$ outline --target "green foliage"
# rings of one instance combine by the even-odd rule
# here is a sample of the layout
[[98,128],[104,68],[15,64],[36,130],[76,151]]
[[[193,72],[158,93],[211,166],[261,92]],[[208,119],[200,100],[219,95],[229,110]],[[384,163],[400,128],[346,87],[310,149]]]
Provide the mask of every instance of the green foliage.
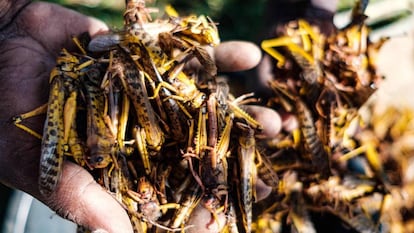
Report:
[[[179,0],[154,0],[154,3],[149,3],[148,6],[153,6],[154,4],[162,10],[166,4],[171,4],[180,14],[185,15],[192,13],[199,15],[203,14],[208,16],[218,23],[218,26],[222,40],[236,39],[253,41],[257,39],[257,29],[261,27],[263,18],[263,11],[265,0],[201,0],[197,1]],[[100,19],[113,28],[118,28],[122,26],[122,20],[123,4],[112,4],[104,0],[95,0],[93,4],[82,3],[88,1],[60,0],[45,0],[56,3],[75,10],[87,15],[93,16]]]
[[46,2],[50,2],[55,3],[74,10],[87,15],[95,17],[103,21],[111,27],[114,28],[118,28],[122,27],[123,21],[122,15],[123,13],[123,9],[112,6],[104,3],[104,1],[101,1],[102,3],[95,5],[91,5],[78,3],[74,3],[70,0],[45,0]]
[[[154,6],[160,9],[160,15],[166,4],[170,4],[182,15],[195,14],[199,15],[203,14],[209,16],[218,26],[222,40],[244,40],[258,42],[263,38],[264,22],[264,14],[267,0],[198,0],[194,1],[182,0],[152,0],[146,5],[149,7]],[[113,28],[121,28],[123,21],[122,16],[125,0],[120,0],[116,1],[112,0],[45,0],[59,4],[75,10],[87,15],[93,16],[102,20]],[[356,0],[339,0],[338,11],[349,10],[354,4]],[[376,2],[382,0],[371,0],[370,2]],[[374,22],[381,26],[382,23]]]

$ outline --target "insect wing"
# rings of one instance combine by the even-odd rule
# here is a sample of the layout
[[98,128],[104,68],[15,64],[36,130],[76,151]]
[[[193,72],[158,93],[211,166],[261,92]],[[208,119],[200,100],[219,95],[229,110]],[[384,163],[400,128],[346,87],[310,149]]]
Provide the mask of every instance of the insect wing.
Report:
[[121,40],[121,35],[117,34],[104,34],[102,35],[98,35],[93,38],[88,45],[88,50],[94,52],[100,52],[107,51],[111,49],[120,44]]
[[238,152],[240,171],[241,184],[240,197],[240,202],[242,213],[243,224],[245,228],[246,232],[251,232],[252,218],[252,212],[253,204],[255,197],[255,181],[257,174],[255,163],[254,164],[256,146],[255,145],[254,130],[250,127],[246,125],[243,130],[242,136],[239,139],[239,148]]
[[65,96],[63,81],[60,77],[56,77],[52,81],[50,91],[49,102],[41,147],[40,169],[39,184],[40,192],[44,195],[48,195],[53,192],[59,180],[63,161],[63,147],[61,144],[63,140],[63,112]]

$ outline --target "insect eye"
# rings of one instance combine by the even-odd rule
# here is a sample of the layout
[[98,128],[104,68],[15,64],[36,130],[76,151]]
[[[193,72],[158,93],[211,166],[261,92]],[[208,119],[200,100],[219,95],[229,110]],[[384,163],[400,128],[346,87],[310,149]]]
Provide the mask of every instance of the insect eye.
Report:
[[105,159],[101,156],[97,156],[99,157],[96,157],[95,162],[100,163]]

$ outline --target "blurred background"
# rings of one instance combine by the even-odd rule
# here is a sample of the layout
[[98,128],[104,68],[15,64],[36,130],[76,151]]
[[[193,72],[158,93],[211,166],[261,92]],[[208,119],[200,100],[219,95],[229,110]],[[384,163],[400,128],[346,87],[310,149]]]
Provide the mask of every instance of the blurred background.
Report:
[[[257,32],[263,32],[271,22],[268,20],[277,19],[276,15],[280,15],[293,18],[301,13],[308,6],[309,0],[274,0],[270,1],[262,0],[198,0],[194,1],[180,0],[150,0],[147,5],[159,7],[161,14],[163,9],[166,4],[170,4],[176,8],[180,14],[185,15],[191,13],[207,15],[217,22],[222,40],[238,39],[259,42],[261,39],[262,34]],[[47,0],[50,2],[56,3],[88,15],[96,17],[104,21],[113,28],[122,28],[122,16],[125,0]],[[390,8],[376,9],[375,19],[370,19],[370,23],[374,30],[378,28],[406,17],[410,15],[410,9],[406,7],[397,10],[394,5],[405,6],[411,1],[403,0],[388,1],[386,0],[370,0],[370,6],[383,1]],[[354,0],[340,0],[336,12],[341,13],[348,11],[354,5]],[[280,8],[276,9],[268,8],[283,5],[285,4],[296,6],[290,10],[281,12]]]
[[[414,86],[414,38],[413,34],[414,20],[412,13],[414,5],[414,0],[371,0],[366,12],[369,17],[368,24],[372,29],[371,38],[375,40],[382,36],[389,36],[393,38],[382,48],[379,60],[379,70],[386,76],[385,85],[372,97],[376,100],[389,104],[409,104],[413,106],[412,95],[408,94]],[[155,0],[147,6],[156,6],[162,10],[164,5],[171,4],[180,14],[185,15],[191,13],[208,15],[217,23],[222,41],[231,40],[246,40],[259,44],[269,27],[278,20],[293,18],[300,16],[309,5],[309,0],[274,0],[270,1],[260,0],[198,0],[194,1],[182,0]],[[59,217],[46,207],[28,195],[0,184],[0,232],[6,233],[75,232],[75,225]],[[124,0],[50,0],[49,2],[56,3],[102,20],[114,29],[121,28],[123,21],[122,15],[124,6]],[[355,0],[340,0],[334,18],[335,26],[341,27],[349,22],[349,11]],[[281,6],[286,3],[293,6],[290,11],[285,11],[281,8],[275,9],[271,6]]]

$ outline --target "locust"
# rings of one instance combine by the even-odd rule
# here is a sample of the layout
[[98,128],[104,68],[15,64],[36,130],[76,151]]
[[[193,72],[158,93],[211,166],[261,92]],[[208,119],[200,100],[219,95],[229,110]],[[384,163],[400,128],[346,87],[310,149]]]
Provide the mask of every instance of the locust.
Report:
[[112,160],[112,156],[115,151],[115,135],[113,135],[108,125],[105,121],[106,112],[105,111],[105,104],[106,102],[104,94],[100,87],[100,80],[86,78],[82,81],[87,111],[87,139],[86,143],[88,148],[88,153],[86,156],[86,162],[90,168],[102,168],[108,166]]
[[255,163],[257,172],[257,176],[267,185],[271,187],[277,187],[279,183],[279,179],[278,176],[272,166],[272,161],[265,155],[261,153],[260,153],[259,149],[256,149],[254,159],[255,157]]
[[[197,57],[210,73],[214,75],[216,72],[216,68],[212,59],[205,50],[199,45],[214,45],[218,43],[217,38],[217,30],[212,23],[197,23],[195,19],[189,20],[178,18],[174,23],[166,23],[160,25],[157,23],[148,23],[143,27],[139,27],[132,25],[128,25],[123,32],[102,35],[95,38],[89,44],[89,49],[93,51],[105,51],[119,45],[132,53],[132,55],[144,55],[141,53],[149,53],[143,62],[148,65],[143,67],[155,82],[159,82],[158,86],[154,91],[154,99],[158,94],[161,88],[167,88],[176,94],[168,98],[173,98],[189,104],[194,109],[198,109],[205,98],[205,95],[199,91],[194,80],[187,76],[182,70],[186,61],[193,57]],[[162,48],[171,41],[179,44],[178,49],[183,49],[182,55],[175,57],[168,56],[169,52]],[[199,31],[200,36],[185,41],[179,38],[178,32],[182,32],[189,29]],[[168,72],[167,81],[160,81],[156,76],[157,72],[164,76],[164,73]],[[156,66],[158,70],[153,70],[151,66],[152,61]],[[169,35],[166,40],[161,41],[162,35]],[[200,21],[205,21],[202,17]],[[168,49],[171,50],[177,46]]]
[[[305,191],[306,195],[310,196],[313,200],[319,200],[323,199],[330,202],[339,204],[340,203],[348,203],[353,201],[357,199],[370,194],[375,191],[375,187],[376,183],[372,180],[359,178],[349,175],[341,179],[338,177],[330,177],[329,179],[318,184],[313,185],[306,190]],[[322,195],[322,197],[318,197],[318,195]]]
[[[199,173],[195,172],[194,168],[190,164],[190,169],[194,178],[201,188],[202,194],[200,204],[211,213],[212,217],[208,227],[215,222],[220,225],[220,221],[218,219],[218,213],[222,212],[226,210],[226,202],[228,193],[227,180],[227,158],[224,156],[227,155],[230,136],[230,132],[232,121],[230,115],[227,119],[228,126],[224,127],[223,132],[218,132],[217,103],[214,94],[211,94],[208,101],[202,105],[199,111],[198,120],[194,141],[195,145],[184,156],[190,159],[189,162],[194,157],[199,159]],[[219,134],[221,138],[218,140]]]
[[134,233],[142,233],[146,232],[147,228],[146,224],[142,220],[142,213],[138,212],[138,206],[137,201],[127,193],[132,189],[132,184],[128,170],[125,158],[121,156],[113,163],[116,164],[112,172],[104,174],[110,176],[110,186],[107,190],[111,191],[115,198],[127,212],[129,216],[131,223],[133,227]]
[[[42,139],[39,184],[40,192],[44,195],[50,195],[55,189],[59,181],[63,162],[66,155],[73,156],[76,162],[81,165],[88,165],[90,169],[106,167],[111,161],[112,146],[114,145],[114,139],[112,134],[108,130],[107,125],[103,119],[105,114],[103,105],[105,102],[99,95],[99,87],[96,86],[103,69],[102,65],[95,65],[96,60],[86,56],[85,51],[81,46],[77,38],[72,38],[83,54],[77,54],[69,53],[66,49],[62,49],[55,68],[50,72],[50,90],[49,99],[47,105],[42,106],[29,113],[23,114],[15,117],[15,124],[24,130]],[[46,119],[42,136],[21,124],[21,120],[42,113],[46,111]],[[87,137],[85,141],[79,135],[76,121],[76,117],[78,113],[78,103],[83,97],[87,107],[87,129],[85,133]],[[91,106],[97,104],[96,108]]]
[[183,227],[190,217],[194,209],[199,203],[201,199],[201,191],[200,187],[197,182],[190,182],[187,187],[189,187],[187,189],[184,193],[180,200],[180,208],[179,208],[175,211],[174,215],[171,220],[171,222],[169,227],[174,228],[178,228]]
[[313,165],[320,173],[322,178],[327,178],[330,173],[330,160],[329,155],[324,146],[316,131],[311,113],[306,106],[301,100],[297,99],[296,104],[297,113],[300,124],[300,128],[304,139],[305,144],[311,155],[311,161]]
[[150,13],[158,12],[158,8],[150,8],[146,7],[146,1],[144,0],[127,0],[126,3],[126,8],[124,12],[124,25],[128,25],[137,24],[142,27],[145,24],[151,21],[152,21],[152,19]]
[[[298,129],[293,132],[294,140],[294,144],[296,148],[299,142],[303,140],[304,144],[303,144],[305,151],[304,157],[309,156],[307,159],[311,160],[312,165],[321,176],[322,177],[327,178],[330,173],[330,163],[329,152],[326,148],[324,143],[321,139],[318,133],[316,128],[314,119],[311,111],[303,100],[299,96],[295,96],[285,85],[281,84],[277,81],[273,81],[271,85],[273,89],[279,96],[283,104],[287,104],[285,108],[289,108],[288,110],[295,114],[297,118],[299,125]],[[294,101],[294,104],[291,102]]]
[[[154,185],[150,183],[146,177],[139,177],[138,183],[137,192],[130,190],[127,191],[127,195],[137,202],[138,206],[138,212],[147,223],[148,221],[149,227],[155,224],[155,226],[165,230],[176,231],[180,231],[182,228],[170,228],[157,223],[156,221],[162,216],[162,211],[173,208],[174,209],[179,209],[181,205],[174,203],[168,203],[160,205],[158,197],[157,192]],[[185,227],[182,229],[186,229]]]
[[[65,95],[64,78],[57,77],[53,74],[49,99],[50,99],[50,104],[48,105],[46,122],[42,139],[41,158],[39,185],[40,190],[43,195],[48,195],[52,193],[56,187],[59,179],[64,158],[63,140],[64,136],[64,124],[63,120],[64,108],[61,103],[65,102]],[[59,76],[59,72],[57,69],[56,72]]]
[[133,60],[122,50],[119,50],[114,52],[114,56],[111,67],[109,71],[112,77],[118,77],[120,80],[125,91],[133,105],[136,111],[137,120],[139,124],[135,130],[136,143],[143,160],[146,172],[149,174],[151,170],[148,157],[149,153],[146,148],[147,146],[155,153],[159,152],[164,141],[164,134],[160,126],[157,116],[149,99],[145,83],[144,72],[139,70]]
[[306,81],[311,84],[317,83],[322,74],[318,63],[323,56],[324,36],[321,34],[305,20],[299,19],[299,20],[290,22],[287,26],[286,33],[287,35],[281,37],[262,41],[261,46],[264,50],[278,61],[276,66],[281,67],[285,64],[287,58],[277,51],[274,47],[286,46],[290,54],[304,71],[303,76]]
[[80,146],[76,138],[75,123],[77,96],[80,88],[77,83],[83,74],[85,68],[92,64],[92,60],[81,61],[81,58],[72,55],[63,48],[60,56],[57,61],[57,65],[52,71],[50,75],[50,84],[51,86],[42,140],[40,166],[39,186],[40,192],[44,195],[50,195],[55,189],[59,181],[65,154],[71,149],[77,154],[82,153],[82,148],[77,148]]
[[[188,122],[192,117],[186,108],[175,99],[172,97],[173,95],[169,89],[165,88],[159,88],[159,96],[162,102],[161,104],[166,114],[164,118],[169,124],[175,126],[170,128],[171,133],[172,137],[176,139],[176,141],[185,141],[187,138],[188,130],[184,126],[188,125]],[[163,79],[157,69],[154,63],[150,63],[153,67],[156,79],[159,83],[163,83]]]
[[255,192],[255,188],[257,176],[257,170],[255,162],[256,150],[256,144],[254,136],[254,130],[246,125],[238,124],[242,131],[241,135],[239,139],[238,159],[238,163],[240,168],[240,186],[239,191],[240,208],[242,211],[242,216],[243,224],[245,232],[252,232],[252,214],[253,209],[252,205],[256,197]]

